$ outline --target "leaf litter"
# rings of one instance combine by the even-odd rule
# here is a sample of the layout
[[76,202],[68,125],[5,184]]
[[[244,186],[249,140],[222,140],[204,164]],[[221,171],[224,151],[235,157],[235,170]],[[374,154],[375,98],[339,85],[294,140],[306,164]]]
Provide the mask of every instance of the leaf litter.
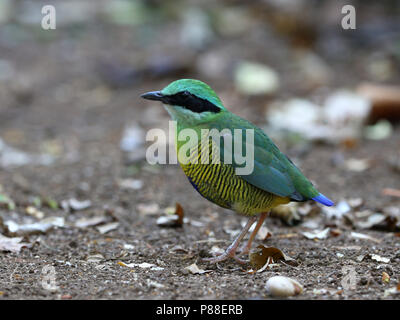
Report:
[[250,263],[253,269],[257,270],[257,272],[261,272],[266,269],[269,265],[279,261],[287,264],[292,266],[296,266],[299,264],[295,260],[284,253],[280,249],[273,247],[266,247],[262,245],[259,245],[256,250],[249,253],[249,257]]
[[23,237],[14,237],[10,238],[2,235],[1,233],[0,235],[0,251],[5,251],[19,253],[21,249],[25,247],[28,248],[32,246],[32,244],[23,242],[22,243]]
[[156,224],[160,227],[171,227],[169,228],[183,227],[184,221],[184,211],[182,207],[179,203],[176,203],[175,210],[174,209],[172,213],[171,210],[166,216],[162,216],[158,218]]

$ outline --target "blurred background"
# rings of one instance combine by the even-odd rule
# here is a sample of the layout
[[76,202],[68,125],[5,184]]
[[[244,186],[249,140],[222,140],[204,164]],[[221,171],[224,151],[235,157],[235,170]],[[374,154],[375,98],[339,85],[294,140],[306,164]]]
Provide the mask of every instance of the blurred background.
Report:
[[[32,182],[41,180],[40,170],[59,165],[72,166],[77,177],[64,177],[62,169],[57,169],[53,177],[46,177],[46,184],[55,180],[53,191],[65,196],[93,187],[102,189],[102,183],[91,186],[63,183],[82,177],[78,172],[99,162],[102,169],[117,177],[126,170],[141,171],[145,148],[144,139],[146,131],[151,128],[168,128],[168,116],[161,106],[138,98],[141,93],[162,88],[171,81],[181,78],[196,78],[210,84],[230,110],[256,123],[275,139],[281,148],[295,158],[309,152],[316,142],[330,145],[331,164],[320,170],[333,171],[335,166],[362,171],[370,166],[371,159],[357,158],[349,164],[343,152],[368,142],[382,140],[377,144],[382,148],[395,129],[395,123],[400,117],[399,79],[400,43],[399,1],[287,1],[283,0],[235,1],[141,1],[137,0],[61,1],[51,1],[56,9],[56,30],[43,30],[41,26],[43,1],[19,0],[0,0],[0,163],[3,174],[18,174],[17,166],[26,171]],[[342,7],[350,3],[356,7],[356,29],[343,30],[342,25]],[[398,163],[399,147],[394,140],[387,148],[382,166],[391,155]],[[82,175],[96,176],[92,169]],[[28,188],[42,188],[36,182]],[[382,151],[378,148],[375,156],[382,156]]]
[[[378,1],[258,0],[244,1],[85,0],[0,0],[0,217],[22,223],[35,221],[34,207],[46,216],[63,216],[72,224],[78,216],[68,216],[68,210],[83,210],[90,215],[100,212],[112,212],[114,218],[121,222],[117,232],[128,235],[138,231],[141,223],[149,228],[136,238],[145,237],[156,224],[148,217],[179,201],[189,214],[200,219],[203,212],[224,211],[200,198],[191,188],[177,165],[150,166],[145,159],[147,129],[168,127],[169,117],[161,105],[140,99],[140,93],[164,88],[171,81],[181,78],[195,78],[206,82],[215,90],[229,110],[259,125],[323,192],[342,206],[329,214],[339,216],[345,212],[353,214],[353,222],[379,212],[384,230],[398,230],[400,218],[400,127],[400,1]],[[49,3],[56,8],[56,30],[43,30],[41,8]],[[350,4],[356,8],[356,29],[342,29],[343,6]],[[352,205],[364,210],[360,217],[355,214]]]

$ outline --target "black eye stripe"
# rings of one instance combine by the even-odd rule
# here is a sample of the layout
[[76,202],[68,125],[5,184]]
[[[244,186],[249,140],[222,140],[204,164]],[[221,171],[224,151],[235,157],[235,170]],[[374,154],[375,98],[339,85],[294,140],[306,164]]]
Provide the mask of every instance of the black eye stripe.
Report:
[[162,101],[167,104],[180,106],[197,113],[208,112],[206,111],[217,113],[221,111],[221,109],[212,103],[205,99],[202,99],[192,94],[187,91],[183,91],[173,95],[167,95],[163,97]]

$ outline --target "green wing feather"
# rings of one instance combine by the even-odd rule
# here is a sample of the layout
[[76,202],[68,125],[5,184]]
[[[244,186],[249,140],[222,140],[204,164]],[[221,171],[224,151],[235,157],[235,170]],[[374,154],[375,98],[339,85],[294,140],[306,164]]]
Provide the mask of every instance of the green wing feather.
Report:
[[[278,148],[263,131],[243,118],[227,112],[222,114],[214,121],[206,123],[208,129],[214,128],[220,130],[228,128],[233,136],[233,129],[242,129],[242,153],[244,154],[248,148],[245,136],[246,129],[254,129],[254,169],[252,173],[248,175],[240,175],[244,180],[261,189],[279,196],[288,197],[296,201],[302,201],[310,199],[318,195],[319,193],[312,184],[291,161],[287,156],[280,152]],[[223,139],[221,139],[220,158],[221,162],[224,162],[224,152]],[[232,164],[235,168],[244,167],[235,161],[235,156],[236,150],[234,150]],[[232,147],[225,146],[225,149],[231,151]]]

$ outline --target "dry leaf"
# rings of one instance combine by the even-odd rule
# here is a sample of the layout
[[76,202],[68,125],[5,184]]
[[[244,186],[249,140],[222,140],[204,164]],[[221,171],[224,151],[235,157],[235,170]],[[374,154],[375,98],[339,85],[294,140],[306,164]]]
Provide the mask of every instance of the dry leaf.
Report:
[[159,213],[160,211],[158,204],[154,203],[150,204],[141,204],[137,205],[137,209],[141,215],[154,215]]
[[297,266],[299,264],[295,260],[284,254],[280,249],[272,247],[266,247],[262,245],[258,245],[258,250],[249,253],[250,263],[254,269],[258,270],[262,268],[267,264],[273,263],[281,260],[288,264],[293,266]]
[[[360,229],[368,229],[385,221],[386,217],[382,214],[378,213],[373,213],[375,214],[370,214],[366,220],[364,221],[356,221],[354,222],[354,226]],[[363,212],[367,212],[369,211],[365,211]]]
[[108,217],[104,216],[95,216],[90,218],[84,217],[80,219],[79,219],[74,223],[75,227],[82,228],[84,228],[97,225],[106,221]]
[[52,216],[54,217],[49,217],[42,220],[38,222],[29,224],[19,224],[13,221],[9,220],[3,223],[11,234],[25,234],[44,233],[48,231],[54,227],[64,227],[65,223],[64,217],[56,217]]
[[184,272],[186,273],[188,272],[192,274],[203,274],[212,271],[208,271],[201,269],[194,263],[184,268]]
[[400,294],[400,289],[398,284],[397,287],[393,287],[385,290],[384,292],[384,296],[385,298],[389,296],[390,295],[396,295]]
[[159,271],[164,270],[164,268],[156,266],[156,265],[144,262],[139,264],[135,263],[126,264],[122,262],[117,264],[119,264],[119,265],[131,268],[138,267],[144,269],[149,269],[153,271]]
[[157,219],[157,225],[161,227],[172,227],[170,228],[178,227],[182,227],[184,222],[184,212],[182,206],[178,203],[176,203],[176,206],[174,211],[172,215],[162,216]]
[[382,272],[382,282],[386,284],[388,284],[390,280],[390,276],[385,272]]
[[99,226],[96,227],[97,230],[102,234],[104,234],[117,228],[118,228],[119,224],[119,222],[113,222]]
[[382,257],[376,254],[371,254],[370,256],[372,260],[374,260],[378,262],[389,263],[390,261],[390,259],[388,258]]
[[373,241],[380,244],[381,240],[374,238],[368,235],[354,232],[351,232],[351,237],[355,238],[356,239],[360,239]]
[[21,237],[8,238],[0,234],[0,251],[5,251],[16,252],[16,253],[20,252],[21,248],[26,247],[31,247],[31,244],[21,242],[23,238]]
[[101,254],[99,253],[95,254],[93,254],[88,256],[86,259],[87,262],[94,263],[98,263],[106,258]]
[[61,203],[61,205],[63,209],[68,211],[69,210],[77,211],[84,210],[90,207],[91,205],[91,201],[89,200],[80,201],[74,198],[70,198],[72,199],[64,200]]
[[325,239],[327,238],[329,234],[330,228],[327,228],[323,230],[316,230],[309,232],[302,232],[302,233],[306,238],[311,239],[318,239],[320,240]]

